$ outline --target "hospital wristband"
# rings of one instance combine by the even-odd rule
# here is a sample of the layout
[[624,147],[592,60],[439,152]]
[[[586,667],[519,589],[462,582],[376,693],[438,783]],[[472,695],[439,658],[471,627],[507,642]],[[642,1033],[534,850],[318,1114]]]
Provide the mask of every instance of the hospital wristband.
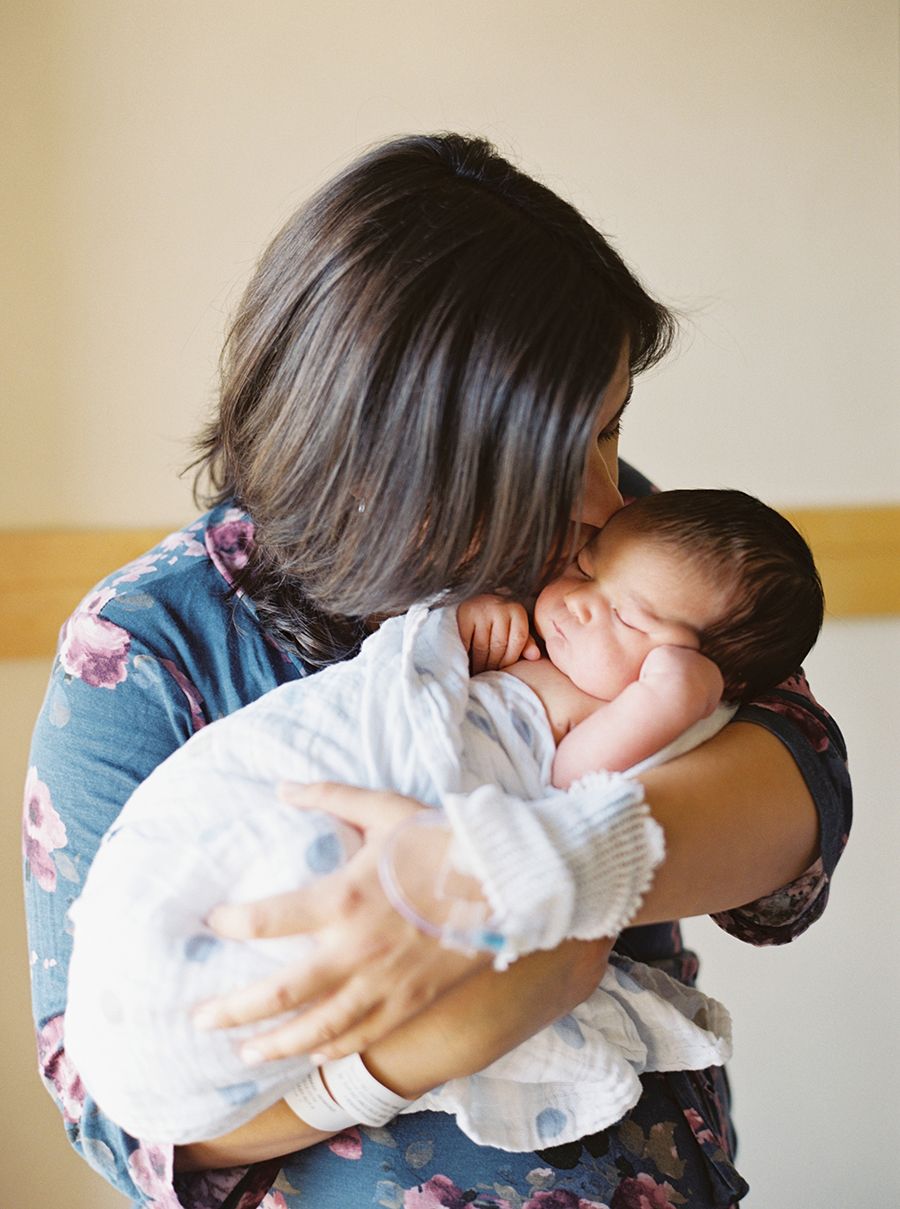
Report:
[[284,1095],[283,1099],[290,1109],[307,1125],[325,1132],[336,1133],[356,1125],[360,1122],[333,1099],[325,1085],[319,1068],[315,1068],[300,1081],[296,1086]]
[[333,1133],[361,1124],[375,1127],[384,1125],[412,1102],[392,1092],[375,1079],[365,1066],[359,1054],[353,1054],[341,1059],[330,1061],[312,1071],[284,1096],[285,1102],[300,1119],[314,1128]]
[[374,1127],[384,1125],[413,1102],[387,1089],[368,1071],[359,1053],[354,1053],[343,1058],[326,1062],[321,1069],[328,1088],[336,1101],[353,1116],[356,1122]]

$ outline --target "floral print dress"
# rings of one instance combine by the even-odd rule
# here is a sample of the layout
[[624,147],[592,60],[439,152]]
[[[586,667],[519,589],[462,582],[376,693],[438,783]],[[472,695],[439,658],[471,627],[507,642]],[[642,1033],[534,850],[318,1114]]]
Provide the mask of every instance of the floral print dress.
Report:
[[[397,1209],[663,1209],[736,1204],[747,1188],[736,1170],[725,1073],[721,1069],[646,1075],[642,1099],[625,1120],[595,1136],[537,1153],[517,1154],[476,1146],[442,1113],[402,1115],[379,1130],[361,1126],[294,1155],[241,1168],[173,1175],[172,1149],[130,1137],[108,1119],[85,1090],[64,1049],[64,1015],[71,926],[67,917],[101,839],[135,786],[196,730],[307,671],[260,628],[251,601],[232,589],[233,574],[244,565],[254,536],[251,520],[226,503],[100,584],[66,623],[35,733],[25,795],[23,846],[33,994],[40,1072],[62,1113],[70,1140],[86,1161],[139,1206],[161,1209],[340,1209],[368,1205]],[[776,733],[794,755],[815,798],[821,821],[822,856],[805,876],[771,897],[716,917],[722,927],[753,944],[782,944],[801,932],[825,909],[830,878],[850,829],[850,797],[842,738],[834,723],[815,703],[801,678],[738,714]],[[629,929],[616,944],[626,956],[652,962],[690,984],[696,975],[697,959],[683,948],[677,924]],[[650,488],[645,480],[623,465],[623,488],[637,496]]]

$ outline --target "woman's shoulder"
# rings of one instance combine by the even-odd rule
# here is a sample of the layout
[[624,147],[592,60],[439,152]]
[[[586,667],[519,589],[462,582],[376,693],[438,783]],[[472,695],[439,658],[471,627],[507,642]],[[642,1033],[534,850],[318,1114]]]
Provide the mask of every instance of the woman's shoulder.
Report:
[[96,597],[103,596],[102,610],[112,601],[121,601],[131,598],[133,609],[141,606],[133,599],[141,594],[176,596],[180,593],[203,593],[220,598],[232,592],[236,575],[246,564],[253,542],[254,526],[248,515],[226,502],[182,528],[171,532],[144,554],[107,575],[88,595],[78,608],[91,607],[96,610]]
[[647,477],[620,458],[618,462],[619,478],[619,489],[626,503],[645,496],[657,491],[658,489]]
[[198,696],[209,704],[212,718],[241,706],[277,684],[303,675],[303,668],[276,644],[259,624],[251,601],[235,586],[235,576],[246,564],[253,541],[253,524],[247,515],[226,503],[167,536],[148,552],[107,576],[88,594],[62,628],[57,659],[65,674],[92,687],[114,688],[149,661],[159,663],[191,698]]

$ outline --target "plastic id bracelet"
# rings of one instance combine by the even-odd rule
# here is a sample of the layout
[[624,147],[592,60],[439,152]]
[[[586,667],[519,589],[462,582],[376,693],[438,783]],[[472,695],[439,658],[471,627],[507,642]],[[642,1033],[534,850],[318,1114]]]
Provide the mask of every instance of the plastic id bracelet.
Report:
[[289,1107],[308,1125],[332,1133],[339,1132],[358,1124],[376,1127],[384,1125],[412,1102],[385,1088],[366,1068],[357,1052],[341,1059],[330,1061],[306,1075],[284,1098]]

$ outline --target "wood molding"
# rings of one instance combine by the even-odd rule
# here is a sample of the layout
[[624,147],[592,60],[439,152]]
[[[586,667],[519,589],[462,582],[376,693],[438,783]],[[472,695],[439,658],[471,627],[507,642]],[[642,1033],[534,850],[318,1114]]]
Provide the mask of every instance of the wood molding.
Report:
[[[166,534],[164,530],[152,529],[0,531],[0,658],[48,657],[54,653],[60,625],[93,585],[114,569],[146,552]],[[828,617],[900,615],[900,505],[827,508],[787,508],[781,510],[799,528],[812,546],[825,586]]]
[[167,531],[155,529],[98,530],[0,531],[0,658],[48,657],[54,653],[61,624],[93,586],[116,568],[136,558],[160,541]]
[[900,505],[822,508],[785,508],[781,510],[806,538],[812,548],[825,590],[827,617],[883,616],[900,614]]

